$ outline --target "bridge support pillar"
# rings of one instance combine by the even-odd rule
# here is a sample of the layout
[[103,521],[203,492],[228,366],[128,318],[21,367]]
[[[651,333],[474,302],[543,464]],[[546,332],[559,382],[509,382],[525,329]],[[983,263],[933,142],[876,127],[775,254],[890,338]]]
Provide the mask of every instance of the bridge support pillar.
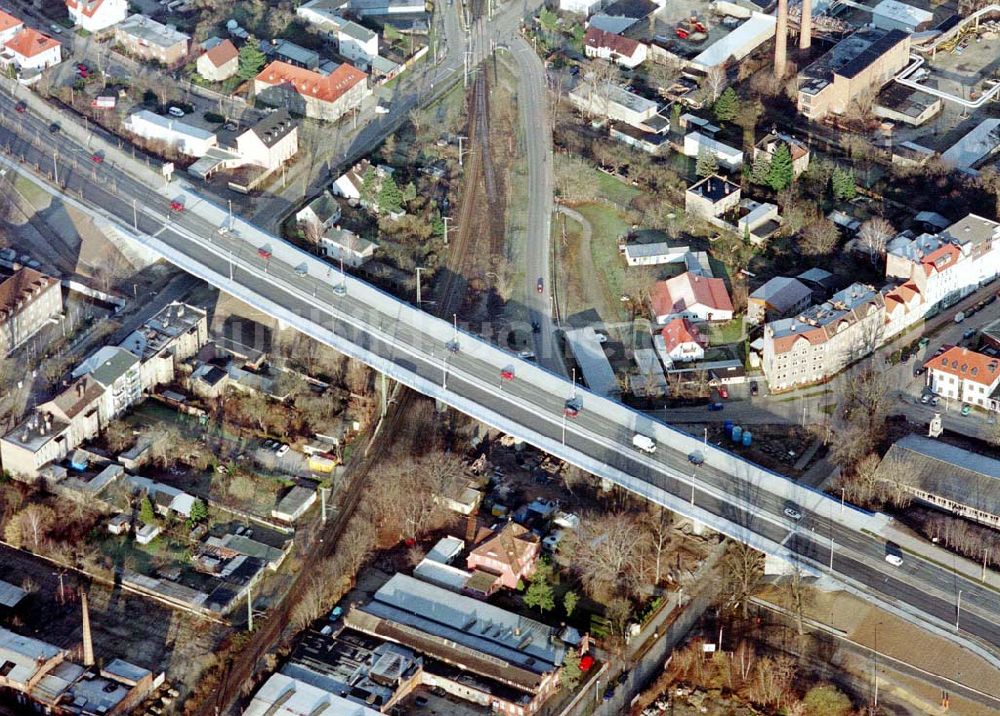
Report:
[[379,373],[379,404],[380,414],[383,419],[386,415],[388,406],[388,394],[391,388],[390,382],[385,373]]
[[440,399],[435,399],[435,406],[436,412],[443,414],[443,413],[447,412],[449,406]]
[[793,565],[783,558],[767,554],[769,555],[765,555],[764,570],[764,574],[770,576],[785,576],[793,573],[794,569]]

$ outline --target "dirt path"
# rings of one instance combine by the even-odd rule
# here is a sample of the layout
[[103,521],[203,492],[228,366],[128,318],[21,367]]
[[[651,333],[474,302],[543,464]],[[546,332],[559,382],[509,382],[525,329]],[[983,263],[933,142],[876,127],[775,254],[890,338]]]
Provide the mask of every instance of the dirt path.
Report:
[[[591,246],[593,231],[591,224],[583,215],[573,209],[560,204],[556,210],[579,224],[581,228],[581,238],[577,248],[576,267],[572,277],[558,276],[559,281],[558,290],[561,295],[568,297],[570,288],[567,283],[570,279],[575,283],[576,289],[583,306],[593,308],[602,316],[609,315],[609,310],[607,306],[607,298],[596,279],[597,271],[593,261]],[[577,311],[569,310],[563,319],[571,316]]]

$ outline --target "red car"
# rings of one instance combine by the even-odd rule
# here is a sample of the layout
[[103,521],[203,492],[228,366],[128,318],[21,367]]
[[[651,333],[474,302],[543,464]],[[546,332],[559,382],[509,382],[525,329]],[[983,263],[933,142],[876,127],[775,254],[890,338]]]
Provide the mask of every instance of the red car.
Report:
[[178,213],[183,212],[184,208],[183,202],[179,200],[173,200],[170,204],[170,209],[173,211]]
[[15,106],[15,110],[19,113],[24,113],[27,111],[27,107],[26,103],[22,100],[17,102]]
[[100,153],[94,153],[91,157],[91,161],[97,164],[100,164],[104,162],[104,156]]
[[728,390],[724,387],[720,387],[719,386],[718,391],[720,398],[724,399],[728,399],[729,395]]
[[572,398],[566,401],[564,405],[564,414],[566,417],[573,418],[577,417],[582,407],[581,400]]
[[272,251],[269,245],[266,245],[258,248],[257,252],[260,257],[266,260],[270,260],[272,257]]
[[514,378],[514,372],[511,368],[506,368],[500,371],[500,375],[501,379],[508,381],[512,381]]

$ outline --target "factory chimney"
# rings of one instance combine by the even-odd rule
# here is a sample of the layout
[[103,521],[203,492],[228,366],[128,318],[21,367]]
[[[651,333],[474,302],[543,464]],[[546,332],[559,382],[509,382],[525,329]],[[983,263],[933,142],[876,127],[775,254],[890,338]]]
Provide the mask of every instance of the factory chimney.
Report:
[[778,0],[777,13],[777,22],[775,40],[774,66],[773,70],[776,78],[781,79],[784,77],[786,69],[788,9],[788,0]]
[[812,0],[802,0],[801,13],[799,47],[802,51],[811,48]]
[[83,637],[83,660],[84,666],[88,667],[93,666],[95,662],[93,648],[90,622],[89,615],[89,608],[88,599],[86,591],[81,590],[82,621]]

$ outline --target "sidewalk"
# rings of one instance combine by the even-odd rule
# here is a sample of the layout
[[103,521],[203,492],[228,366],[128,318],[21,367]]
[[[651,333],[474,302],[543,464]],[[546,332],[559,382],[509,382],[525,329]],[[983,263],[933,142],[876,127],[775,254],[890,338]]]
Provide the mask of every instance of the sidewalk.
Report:
[[929,560],[944,566],[970,579],[1000,592],[1000,573],[992,569],[986,569],[984,579],[982,563],[978,563],[925,540],[890,522],[880,533],[882,536],[898,544],[904,549],[924,557]]

